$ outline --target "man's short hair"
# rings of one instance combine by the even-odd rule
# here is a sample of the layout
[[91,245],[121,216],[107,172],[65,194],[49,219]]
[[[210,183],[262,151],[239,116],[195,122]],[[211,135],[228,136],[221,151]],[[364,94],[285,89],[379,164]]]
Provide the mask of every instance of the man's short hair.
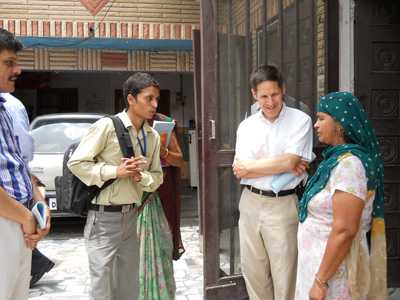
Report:
[[141,72],[137,72],[129,77],[124,83],[123,86],[123,94],[125,102],[126,108],[130,107],[127,100],[127,96],[130,94],[135,97],[144,89],[151,86],[155,87],[159,89],[160,89],[160,85],[159,84],[150,74]]
[[250,85],[253,90],[257,90],[257,85],[265,81],[270,81],[277,82],[278,86],[283,89],[284,80],[282,74],[276,66],[272,65],[262,65],[258,67],[251,73],[250,80]]
[[4,50],[10,50],[16,52],[17,52],[23,49],[23,47],[22,43],[15,38],[14,34],[2,28],[0,28],[0,52]]

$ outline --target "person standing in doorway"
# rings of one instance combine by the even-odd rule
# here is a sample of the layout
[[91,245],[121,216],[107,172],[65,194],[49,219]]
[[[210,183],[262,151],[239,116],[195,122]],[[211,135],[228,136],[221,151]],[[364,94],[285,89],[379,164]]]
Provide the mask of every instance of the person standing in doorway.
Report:
[[28,167],[23,159],[20,146],[14,132],[12,117],[7,111],[4,104],[7,100],[2,97],[2,93],[12,93],[15,89],[15,82],[22,71],[17,62],[17,52],[22,49],[22,44],[15,38],[13,34],[4,29],[0,29],[0,137],[0,246],[0,292],[0,299],[11,300],[19,300],[28,299],[28,294],[30,277],[32,249],[36,247],[38,241],[46,235],[50,228],[50,221],[48,217],[45,230],[38,229],[33,215],[27,207],[34,195],[31,179],[29,175]]
[[[296,278],[297,244],[297,228],[298,224],[296,187],[306,176],[305,170],[309,166],[305,161],[312,159],[312,124],[311,119],[308,115],[297,109],[287,107],[283,100],[285,92],[284,81],[282,75],[276,67],[268,65],[262,65],[252,72],[250,81],[252,94],[255,100],[259,103],[260,111],[241,122],[237,131],[236,152],[233,167],[234,176],[241,179],[243,190],[239,205],[240,216],[239,223],[241,262],[242,270],[250,300],[281,299],[289,300],[294,298]],[[272,190],[271,182],[274,175],[286,172],[292,172],[299,175],[276,195]]]
[[159,187],[163,179],[160,158],[160,138],[157,132],[149,126],[146,120],[152,118],[157,109],[160,92],[159,84],[150,74],[138,72],[129,77],[123,85],[124,97],[127,109],[117,115],[127,129],[133,146],[135,157],[123,158],[120,147],[111,118],[102,118],[92,125],[87,133],[83,138],[68,162],[69,170],[86,184],[101,186],[110,179],[116,179],[113,183],[103,189],[90,205],[85,228],[84,235],[88,254],[91,283],[90,298],[97,300],[105,299],[132,300],[138,299],[139,244],[136,232],[137,213],[135,206],[140,205],[143,192],[153,192]]

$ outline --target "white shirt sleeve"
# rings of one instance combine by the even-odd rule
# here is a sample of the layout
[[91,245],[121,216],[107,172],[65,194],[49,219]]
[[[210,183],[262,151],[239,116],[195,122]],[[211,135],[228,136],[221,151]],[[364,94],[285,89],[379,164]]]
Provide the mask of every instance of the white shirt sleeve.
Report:
[[235,155],[234,159],[244,160],[251,159],[253,158],[251,154],[251,150],[250,147],[252,144],[248,139],[251,134],[251,132],[247,132],[246,128],[246,124],[242,122],[238,127],[237,131],[236,142],[235,151]]
[[289,134],[287,143],[288,147],[286,148],[285,153],[295,154],[301,157],[305,160],[310,161],[312,160],[313,133],[312,128],[312,122],[310,116],[305,116],[300,120],[296,122],[299,122],[295,129]]

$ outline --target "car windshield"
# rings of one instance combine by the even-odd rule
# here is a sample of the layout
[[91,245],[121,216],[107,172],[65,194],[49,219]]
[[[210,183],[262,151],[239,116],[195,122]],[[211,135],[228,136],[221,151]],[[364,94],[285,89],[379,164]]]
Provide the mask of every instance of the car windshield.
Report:
[[44,125],[37,128],[31,131],[31,134],[34,140],[35,153],[64,153],[69,146],[73,143],[78,142],[82,136],[86,133],[91,124],[89,123],[54,123],[52,124]]

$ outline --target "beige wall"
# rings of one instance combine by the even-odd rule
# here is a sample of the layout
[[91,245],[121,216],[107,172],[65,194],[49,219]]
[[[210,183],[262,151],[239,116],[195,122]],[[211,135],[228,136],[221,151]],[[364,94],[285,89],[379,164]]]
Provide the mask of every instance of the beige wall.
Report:
[[56,71],[68,70],[77,71],[104,71],[108,70],[119,71],[137,71],[160,72],[192,72],[193,68],[192,52],[186,51],[162,51],[158,52],[140,51],[129,50],[129,51],[82,49],[68,48],[70,49],[58,48],[29,48],[22,51],[18,54],[18,58],[21,65],[24,70]]
[[[62,20],[99,21],[104,18],[104,21],[125,22],[146,22],[169,23],[199,23],[200,13],[200,9],[199,0],[110,0],[94,17],[90,12],[79,0],[0,0],[0,18],[5,19],[22,19],[29,20],[33,19],[40,20]],[[102,1],[84,0],[89,3],[96,3]]]
[[[87,37],[116,38],[149,39],[192,39],[192,30],[199,27],[200,17],[199,0],[144,0],[140,1],[134,0],[72,0],[68,1],[56,0],[14,0],[10,1],[0,0],[0,28],[4,28],[14,33],[18,36],[59,37],[76,37],[80,38]],[[95,5],[103,2],[104,6]]]
[[[192,40],[192,30],[199,27],[200,9],[199,0],[68,0],[0,0],[0,28],[4,28],[20,36],[75,38],[88,38],[92,37],[107,38],[186,40]],[[179,72],[192,72],[192,67],[191,51],[164,51],[160,52],[142,51],[120,51],[84,49],[74,49],[30,48],[21,52],[20,60],[24,69],[37,70],[92,70],[96,71],[107,70],[133,70]]]

